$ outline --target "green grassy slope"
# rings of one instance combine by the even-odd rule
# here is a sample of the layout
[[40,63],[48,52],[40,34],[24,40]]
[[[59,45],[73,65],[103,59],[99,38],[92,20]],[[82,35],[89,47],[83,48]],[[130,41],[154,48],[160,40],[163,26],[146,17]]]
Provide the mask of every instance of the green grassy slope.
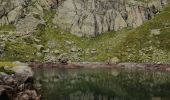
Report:
[[[126,33],[127,35],[127,36],[116,48],[118,52],[117,55],[122,61],[130,61],[149,62],[169,62],[170,60],[170,6],[168,6],[168,7],[164,9],[164,11],[159,14],[153,19],[147,22],[141,26]],[[160,29],[160,34],[158,35],[152,35],[150,31],[154,29]]]
[[[5,56],[0,56],[0,61],[29,61],[34,60],[36,51],[36,48],[32,45],[34,45],[34,41],[33,41],[29,38],[32,36],[21,36],[17,33],[14,32],[16,31],[14,26],[12,25],[5,25],[0,27],[0,36],[4,36],[0,38],[0,45],[5,44],[4,50],[4,54],[3,55]],[[36,59],[39,59],[37,56]],[[3,32],[4,31],[6,32]],[[33,43],[30,43],[31,42]]]
[[[112,58],[117,58],[121,60],[119,61],[128,62],[128,61],[135,62],[169,62],[170,60],[170,5],[168,5],[163,11],[154,18],[151,20],[145,23],[141,26],[135,29],[124,29],[118,32],[110,32],[100,35],[95,38],[86,38],[84,37],[80,38],[75,36],[71,34],[58,29],[52,28],[50,24],[51,20],[48,20],[48,25],[43,30],[35,32],[33,36],[33,37],[38,39],[42,41],[38,43],[32,40],[32,38],[30,37],[26,39],[19,39],[19,45],[18,43],[6,42],[6,52],[5,50],[6,55],[2,58],[0,58],[0,60],[20,60],[22,61],[29,60],[27,61],[34,60],[42,61],[44,56],[40,57],[37,57],[36,52],[40,52],[35,48],[36,46],[34,45],[44,45],[44,50],[50,49],[49,50],[49,54],[57,56],[64,53],[65,54],[73,61],[105,61]],[[156,35],[152,35],[150,31],[154,29],[160,29],[160,34]],[[49,15],[44,18],[47,19],[51,19],[49,18],[53,16],[53,14],[47,14]],[[53,41],[55,45],[50,46],[49,43]],[[73,52],[71,52],[72,47],[77,49]],[[7,28],[0,28],[0,30],[5,29],[9,29]],[[57,50],[59,53],[55,53],[53,52]]]

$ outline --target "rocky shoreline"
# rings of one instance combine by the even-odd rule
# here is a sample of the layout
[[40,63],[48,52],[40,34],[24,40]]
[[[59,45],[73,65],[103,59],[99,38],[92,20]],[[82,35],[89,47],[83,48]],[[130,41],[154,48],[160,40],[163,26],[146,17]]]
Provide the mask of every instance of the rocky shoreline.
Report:
[[22,64],[23,65],[18,65],[13,67],[9,67],[3,66],[5,67],[0,67],[0,100],[40,100],[41,95],[39,94],[37,90],[34,86],[33,72],[31,68],[27,66]]
[[54,68],[73,69],[85,68],[92,69],[100,68],[117,69],[134,70],[148,70],[166,72],[170,73],[170,64],[163,64],[145,63],[131,63],[133,62],[127,63],[113,63],[95,62],[88,62],[70,63],[45,63],[31,62],[27,62],[27,64],[19,63],[16,64],[16,62],[15,62],[16,66],[12,67],[1,66],[0,69],[0,100],[41,100],[41,94],[39,90],[38,91],[34,85],[33,70],[37,69],[48,68]]
[[155,71],[170,72],[170,64],[164,64],[148,63],[135,63],[131,62],[117,63],[113,63],[97,62],[86,62],[70,63],[66,64],[58,63],[43,63],[33,62],[29,62],[28,64],[31,68],[35,69],[44,68],[60,68],[71,69],[84,68],[88,68],[92,69],[97,68],[103,68],[118,69],[134,70],[151,70]]

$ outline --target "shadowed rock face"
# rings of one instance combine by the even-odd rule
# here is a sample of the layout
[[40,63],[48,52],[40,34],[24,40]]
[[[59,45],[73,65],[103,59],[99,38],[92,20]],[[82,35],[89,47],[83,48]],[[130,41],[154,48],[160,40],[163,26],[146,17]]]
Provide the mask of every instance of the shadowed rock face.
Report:
[[64,29],[69,31],[74,34],[82,36],[83,35],[87,35],[94,36],[101,33],[106,32],[113,30],[115,30],[116,31],[129,26],[130,27],[137,27],[147,20],[151,19],[155,14],[159,12],[162,7],[166,4],[166,0],[154,0],[148,3],[141,2],[138,0],[139,1],[129,0],[66,0],[58,9],[55,17],[53,21],[55,24]]
[[167,4],[167,0],[153,0],[149,2],[142,2],[139,0],[138,1],[132,0],[0,0],[0,23],[1,25],[8,24],[14,24],[16,27],[17,31],[23,32],[24,33],[28,33],[28,31],[33,31],[41,24],[45,25],[44,17],[45,15],[44,10],[51,11],[51,9],[55,10],[57,12],[56,13],[53,20],[53,24],[54,24],[60,28],[77,35],[80,36],[95,36],[99,34],[113,30],[115,30],[116,31],[126,27],[137,27],[147,20],[151,19],[154,15],[160,11],[165,4]]

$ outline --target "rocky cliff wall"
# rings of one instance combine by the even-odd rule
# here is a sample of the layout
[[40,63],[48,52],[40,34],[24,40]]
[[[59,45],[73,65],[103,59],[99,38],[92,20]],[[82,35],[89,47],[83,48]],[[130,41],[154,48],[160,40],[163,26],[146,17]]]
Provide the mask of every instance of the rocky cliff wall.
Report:
[[114,30],[116,31],[126,27],[132,27],[134,28],[139,26],[145,22],[145,21],[150,19],[161,10],[164,5],[166,5],[167,1],[165,0],[152,0],[148,2],[141,2],[140,0],[136,1],[132,0],[66,0],[58,9],[54,19],[53,22],[60,27],[73,33],[80,36],[85,35],[95,36],[95,35]]
[[147,20],[151,19],[156,14],[167,4],[167,0],[153,0],[149,1],[141,2],[141,0],[136,1],[134,0],[0,0],[0,24],[2,25],[7,24],[11,24],[15,25],[17,30],[22,32],[25,33],[33,32],[39,24],[41,24],[45,25],[46,23],[43,19],[45,15],[44,10],[51,11],[52,9],[56,12],[54,17],[53,20],[53,24],[60,28],[65,30],[71,33],[75,34],[79,36],[95,36],[102,33],[114,30],[116,31],[126,27],[137,27],[144,23]]
[[45,24],[45,22],[43,18],[45,16],[44,14],[44,10],[50,10],[56,8],[59,0],[0,0],[0,23],[1,25],[8,24],[12,24],[16,26],[17,31],[25,33],[29,32],[33,32],[39,24]]

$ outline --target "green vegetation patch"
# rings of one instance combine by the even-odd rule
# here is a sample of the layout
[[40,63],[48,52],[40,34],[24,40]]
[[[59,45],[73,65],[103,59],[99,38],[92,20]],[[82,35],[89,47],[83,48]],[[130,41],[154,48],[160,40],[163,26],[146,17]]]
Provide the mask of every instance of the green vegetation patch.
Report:
[[10,62],[0,62],[0,67],[6,66],[10,67],[14,67],[16,65],[14,63]]
[[2,25],[4,26],[0,26],[0,31],[10,31],[15,30],[15,26],[13,25]]
[[35,55],[36,51],[35,47],[32,47],[32,45],[22,43],[18,43],[6,42],[5,52],[5,56],[3,60],[8,60],[6,61],[10,60],[14,61],[18,60],[17,61],[19,60],[20,61],[31,61],[35,59]]
[[[145,23],[141,26],[126,33],[127,35],[126,37],[116,48],[118,52],[117,51],[117,56],[124,61],[150,62],[166,62],[170,61],[170,39],[169,41],[170,35],[170,7],[167,7],[167,8],[153,19]],[[151,30],[156,30],[158,34],[152,34]]]

